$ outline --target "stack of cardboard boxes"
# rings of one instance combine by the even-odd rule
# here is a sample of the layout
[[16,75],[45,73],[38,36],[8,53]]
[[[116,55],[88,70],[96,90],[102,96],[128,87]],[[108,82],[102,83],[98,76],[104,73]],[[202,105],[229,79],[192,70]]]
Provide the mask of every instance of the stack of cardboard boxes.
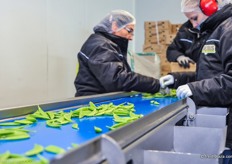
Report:
[[145,30],[145,42],[143,47],[143,51],[146,52],[154,52],[159,55],[161,63],[161,69],[160,67],[161,75],[161,76],[165,75],[170,72],[171,72],[171,65],[167,60],[166,56],[166,52],[168,45],[170,45],[173,40],[175,37],[181,25],[182,24],[171,24],[170,21],[148,21],[150,22],[145,22],[144,26]]

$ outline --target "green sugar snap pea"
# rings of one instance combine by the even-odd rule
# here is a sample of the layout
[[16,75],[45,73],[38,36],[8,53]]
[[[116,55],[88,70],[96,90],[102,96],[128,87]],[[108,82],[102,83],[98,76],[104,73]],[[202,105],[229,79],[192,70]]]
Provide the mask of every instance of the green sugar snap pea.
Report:
[[16,123],[30,125],[28,124],[33,124],[33,122],[26,119],[22,119],[24,120],[15,120],[14,122]]
[[96,133],[101,133],[102,131],[102,129],[98,127],[94,126],[94,129]]
[[159,105],[159,102],[155,101],[156,100],[151,100],[150,103],[152,104]]
[[27,115],[26,118],[26,120],[33,122],[36,122],[36,118],[31,115]]
[[40,144],[35,144],[33,149],[26,152],[25,155],[27,156],[31,156],[36,155],[42,152],[43,152],[44,149],[43,146],[39,145]]
[[6,151],[5,153],[0,155],[0,164],[2,161],[2,163],[7,160],[10,156],[10,151]]
[[12,122],[2,122],[4,123],[0,123],[0,126],[13,126],[22,125],[20,123]]
[[76,123],[72,125],[72,128],[77,129],[79,129],[78,124]]
[[24,129],[11,128],[9,129],[0,129],[0,140],[12,140],[25,139],[30,137],[30,135],[29,135],[27,130],[24,131]]
[[60,154],[65,152],[66,151],[62,148],[54,145],[50,145],[46,147],[45,150],[45,151],[56,154]]

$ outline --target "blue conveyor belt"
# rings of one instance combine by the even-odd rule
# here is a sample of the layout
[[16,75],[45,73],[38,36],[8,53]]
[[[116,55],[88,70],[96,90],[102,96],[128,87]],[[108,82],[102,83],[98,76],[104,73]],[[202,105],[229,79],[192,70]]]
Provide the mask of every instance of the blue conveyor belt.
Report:
[[[86,117],[79,119],[77,118],[71,119],[75,122],[79,124],[79,130],[73,129],[72,127],[72,123],[64,125],[60,128],[55,128],[47,127],[45,121],[43,120],[38,121],[34,124],[26,127],[26,129],[31,130],[29,139],[10,141],[0,141],[0,154],[6,152],[8,149],[11,153],[22,154],[29,150],[33,148],[34,144],[39,144],[45,147],[49,145],[55,145],[63,148],[67,150],[71,147],[72,143],[78,144],[79,145],[91,140],[100,135],[106,133],[110,131],[106,126],[111,126],[114,124],[112,116],[100,116],[98,117]],[[133,103],[135,106],[136,114],[140,114],[147,115],[179,100],[176,98],[163,98],[143,99],[141,95],[137,95],[135,96],[131,96],[119,98],[113,100],[97,103],[94,105],[98,105],[112,103],[116,105],[126,102]],[[42,154],[45,158],[50,159],[54,157],[54,154],[43,152]],[[94,130],[94,126],[102,128],[103,132],[101,133],[96,133]],[[151,100],[154,100],[160,103],[159,105],[155,105],[150,103]],[[77,110],[76,106],[75,108],[71,108],[67,110],[67,112],[70,110]],[[10,121],[14,121],[16,119],[11,117]],[[6,126],[0,126],[0,128],[6,128]],[[82,105],[88,105],[87,103]]]

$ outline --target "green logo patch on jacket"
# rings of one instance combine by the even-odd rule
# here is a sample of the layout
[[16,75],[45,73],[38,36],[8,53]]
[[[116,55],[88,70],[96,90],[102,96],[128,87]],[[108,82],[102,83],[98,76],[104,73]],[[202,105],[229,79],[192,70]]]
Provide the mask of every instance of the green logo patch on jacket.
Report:
[[214,44],[210,44],[212,45],[204,45],[203,50],[202,48],[202,53],[204,53],[206,55],[210,53],[216,53],[216,48]]

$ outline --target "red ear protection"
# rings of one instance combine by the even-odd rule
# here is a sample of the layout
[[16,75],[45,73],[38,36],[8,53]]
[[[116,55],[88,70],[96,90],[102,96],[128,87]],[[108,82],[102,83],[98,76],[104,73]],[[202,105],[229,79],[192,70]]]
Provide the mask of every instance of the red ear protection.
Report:
[[205,15],[210,16],[215,13],[218,9],[218,4],[217,0],[200,0],[200,2],[199,6],[202,11]]

